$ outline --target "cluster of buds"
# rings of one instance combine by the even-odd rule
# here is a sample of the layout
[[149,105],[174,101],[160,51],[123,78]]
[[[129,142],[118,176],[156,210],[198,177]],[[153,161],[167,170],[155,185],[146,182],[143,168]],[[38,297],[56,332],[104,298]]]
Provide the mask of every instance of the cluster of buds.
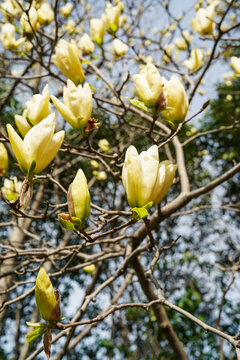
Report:
[[94,18],[90,20],[90,34],[92,39],[96,44],[100,46],[102,45],[105,32],[107,31],[112,34],[116,34],[115,33],[118,29],[120,25],[120,15],[123,9],[123,4],[119,1],[118,4],[114,6],[109,2],[107,2],[105,10],[100,19],[96,18]]

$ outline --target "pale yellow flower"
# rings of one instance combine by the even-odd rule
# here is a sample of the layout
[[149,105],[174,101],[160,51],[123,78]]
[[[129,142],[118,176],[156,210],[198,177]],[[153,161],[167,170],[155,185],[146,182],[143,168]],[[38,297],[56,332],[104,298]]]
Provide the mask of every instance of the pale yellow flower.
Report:
[[79,51],[75,42],[72,40],[68,42],[62,39],[58,43],[55,49],[55,54],[53,57],[54,62],[61,72],[76,85],[85,81],[85,77],[82,68],[79,57]]
[[91,116],[92,110],[92,95],[90,87],[86,82],[83,87],[82,85],[75,86],[74,83],[70,80],[67,81],[67,86],[63,88],[63,103],[58,100],[55,96],[50,96],[57,109],[63,117],[73,128],[78,129],[86,127],[87,124]]
[[120,40],[119,39],[115,39],[113,42],[113,49],[115,54],[120,57],[121,56],[125,55],[127,53],[128,49],[128,45],[124,43]]
[[11,50],[15,50],[25,42],[25,38],[23,38],[15,39],[15,26],[9,23],[7,23],[2,26],[2,30],[0,36],[0,40],[2,43],[4,48],[7,49]]
[[[19,166],[21,170],[24,174],[28,174],[30,168],[33,174],[39,174],[50,163],[57,153],[62,144],[64,137],[64,131],[61,131],[55,134],[54,135],[55,126],[54,117],[53,113],[36,125],[30,129],[23,140],[19,136],[10,124],[7,124],[7,129],[11,145],[17,159]],[[32,167],[35,162],[35,168],[31,169]]]
[[173,182],[177,166],[168,161],[159,162],[158,148],[155,144],[147,150],[140,153],[139,156],[135,147],[131,145],[128,149],[126,153],[122,174],[122,181],[127,194],[128,202],[130,207],[140,207],[145,206],[148,202],[160,203],[167,193]]
[[162,90],[162,86],[160,74],[156,68],[152,63],[148,62],[146,66],[144,67],[140,73],[133,76],[132,78],[136,86],[137,91],[139,96],[144,103],[149,107],[154,107],[157,101]]
[[190,71],[198,69],[203,63],[204,59],[203,51],[201,49],[195,48],[191,51],[191,53],[190,58],[185,60],[183,63],[183,65],[187,67]]

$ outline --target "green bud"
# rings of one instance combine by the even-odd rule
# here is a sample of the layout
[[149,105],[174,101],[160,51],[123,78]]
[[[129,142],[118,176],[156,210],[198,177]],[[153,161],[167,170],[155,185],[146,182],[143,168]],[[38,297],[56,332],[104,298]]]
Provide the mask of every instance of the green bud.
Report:
[[[55,295],[50,279],[48,275],[43,267],[41,267],[38,274],[36,281],[35,288],[35,297],[37,306],[39,311],[42,318],[43,319],[47,321],[51,321],[52,320],[52,316],[55,310],[55,309],[59,302]],[[61,315],[60,313],[59,317],[59,319]],[[57,321],[56,319],[53,320]]]
[[90,214],[90,194],[88,189],[87,180],[85,176],[83,170],[79,169],[76,176],[73,181],[69,188],[67,196],[68,205],[69,213],[72,218],[74,217],[82,220],[86,220]]

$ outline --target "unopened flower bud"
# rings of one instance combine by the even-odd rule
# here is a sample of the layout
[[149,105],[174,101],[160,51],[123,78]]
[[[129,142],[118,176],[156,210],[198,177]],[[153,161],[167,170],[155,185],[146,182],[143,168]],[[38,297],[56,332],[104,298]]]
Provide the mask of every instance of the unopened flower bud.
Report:
[[87,180],[82,169],[79,169],[73,181],[69,187],[67,197],[69,213],[71,217],[80,219],[81,220],[86,220],[90,214],[90,194],[88,189]]
[[98,145],[101,150],[105,152],[109,152],[109,143],[107,139],[101,139],[98,141]]
[[[58,301],[57,300],[50,279],[48,275],[43,267],[41,267],[38,274],[36,281],[35,288],[35,296],[36,302],[40,315],[43,319],[47,321],[51,321],[52,317],[53,314]],[[62,314],[59,314],[59,320],[61,315]]]
[[93,273],[94,275],[95,269],[96,269],[95,264],[90,264],[92,265],[88,265],[84,267],[83,266],[83,270],[87,273],[92,275]]
[[119,39],[115,39],[113,42],[113,48],[114,52],[116,55],[117,56],[122,56],[126,54],[128,50],[128,45],[124,43],[120,40]]
[[90,163],[92,168],[94,169],[98,169],[99,165],[99,163],[95,160],[91,160]]
[[54,17],[54,12],[51,6],[47,3],[43,3],[37,11],[38,21],[39,21],[41,25],[45,25],[49,24],[53,21]]
[[65,16],[66,17],[70,15],[73,7],[72,2],[71,4],[70,2],[66,4],[60,8],[60,10],[61,14]]
[[94,50],[94,44],[88,34],[85,33],[80,39],[78,43],[79,48],[85,53],[88,54],[92,54]]

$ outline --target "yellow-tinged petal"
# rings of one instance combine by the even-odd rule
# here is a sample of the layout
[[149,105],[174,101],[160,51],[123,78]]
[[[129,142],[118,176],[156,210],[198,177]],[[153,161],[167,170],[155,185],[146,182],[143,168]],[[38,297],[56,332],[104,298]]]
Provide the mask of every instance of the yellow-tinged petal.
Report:
[[41,267],[38,274],[36,281],[35,288],[35,296],[36,302],[40,315],[44,320],[49,321],[50,319],[57,302],[53,288],[50,279],[48,275],[43,267]]
[[77,85],[84,82],[85,81],[85,77],[83,72],[78,54],[79,52],[77,46],[73,40],[70,43],[62,39],[58,42],[58,43],[56,47],[56,52],[53,58],[55,64],[64,75],[71,80]]
[[31,99],[31,100],[26,103],[26,112],[25,114],[27,118],[28,118],[32,125],[36,125],[37,124],[44,119],[50,114],[51,110],[51,109],[49,101],[49,94],[48,83],[43,90],[42,94],[35,94]]
[[3,143],[0,143],[0,176],[3,176],[6,172],[8,168],[8,155],[7,150]]
[[73,128],[78,129],[79,129],[79,124],[77,120],[68,107],[59,100],[54,96],[51,96],[51,99],[59,112],[63,117]]
[[[177,165],[172,164],[171,162],[167,160],[160,163],[158,177],[156,183],[156,187],[157,187],[159,183],[159,189],[156,188],[155,192],[158,192],[157,196],[152,200],[157,204],[161,202],[166,195],[172,185],[175,175],[177,169]],[[161,176],[163,176],[164,174],[164,180],[161,180]],[[163,172],[163,167],[165,168]]]
[[[26,135],[24,139],[24,151],[28,156],[28,163],[29,169],[34,160],[37,163],[41,160],[43,151],[47,147],[53,136],[55,127],[54,116],[56,115],[52,114],[46,118],[32,128]],[[36,175],[36,168],[34,172]]]
[[170,80],[171,81],[165,81],[164,86],[164,94],[166,98],[167,102],[167,106],[171,109],[162,111],[162,113],[166,119],[167,119],[173,122],[176,121],[182,121],[185,119],[188,109],[189,104],[187,96],[184,88],[177,77],[176,76],[172,76]]
[[124,164],[122,172],[122,179],[125,190],[127,194],[128,202],[130,207],[141,207],[147,204],[139,202],[139,195],[141,191],[141,180],[143,175],[142,172],[141,162],[137,151],[135,147],[131,145],[126,152]]
[[14,153],[16,157],[18,163],[22,172],[26,174],[28,170],[28,157],[24,150],[24,146],[23,141],[10,124],[7,124],[7,130],[10,142]]
[[15,118],[15,123],[19,131],[23,138],[24,138],[27,133],[31,128],[31,127],[24,116],[19,115],[15,115],[14,120]]
[[[78,53],[78,49],[76,44],[72,39],[69,48],[69,55],[72,69],[74,69],[74,76],[76,71],[77,73],[77,84],[82,83],[84,83],[85,79],[85,76],[83,72],[79,57]],[[76,83],[76,80],[72,82]]]
[[64,138],[65,132],[62,130],[53,135],[50,142],[48,144],[43,150],[41,156],[37,162],[36,167],[34,171],[34,173],[38,174],[39,173],[47,167],[47,165],[51,162],[58,152],[63,142]]
[[141,189],[138,195],[140,203],[145,205],[149,202],[151,201],[151,196],[153,186],[154,187],[157,177],[159,162],[158,148],[157,145],[153,145],[146,151],[141,152],[139,156],[141,163],[142,170]]

